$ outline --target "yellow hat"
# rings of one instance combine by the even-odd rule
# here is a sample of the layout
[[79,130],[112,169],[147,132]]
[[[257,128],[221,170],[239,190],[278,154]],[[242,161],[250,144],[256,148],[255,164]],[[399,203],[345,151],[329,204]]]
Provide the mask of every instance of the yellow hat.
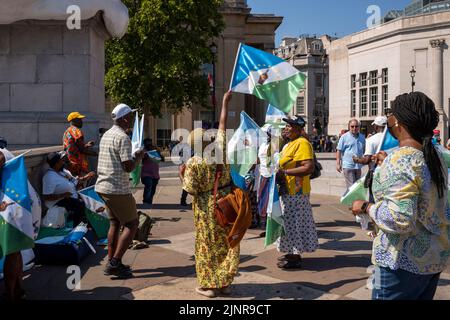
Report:
[[70,122],[75,119],[82,119],[86,117],[78,112],[73,112],[69,114],[67,118],[68,122]]

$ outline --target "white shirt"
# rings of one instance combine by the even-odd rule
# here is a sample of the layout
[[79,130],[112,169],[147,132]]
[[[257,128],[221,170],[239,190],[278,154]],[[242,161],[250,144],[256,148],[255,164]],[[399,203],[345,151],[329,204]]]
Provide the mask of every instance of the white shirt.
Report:
[[382,141],[383,135],[383,133],[378,133],[373,136],[367,139],[366,142],[366,147],[364,155],[367,156],[372,156],[376,154],[380,145]]
[[14,158],[14,156],[11,152],[6,149],[0,149],[0,152],[2,152],[5,158],[5,162],[10,160]]
[[[72,175],[68,170],[64,169],[60,172],[56,172],[56,171],[50,168],[46,173],[43,178],[43,194],[46,195],[63,194],[68,192],[72,194],[72,198],[78,199],[78,195],[76,187],[78,183],[78,180],[72,176]],[[44,201],[48,209],[56,205],[61,199],[53,201]]]
[[260,175],[266,178],[268,178],[272,176],[271,168],[270,159],[268,159],[268,153],[270,145],[271,144],[269,144],[265,142],[261,144],[258,154],[258,156],[260,163]]

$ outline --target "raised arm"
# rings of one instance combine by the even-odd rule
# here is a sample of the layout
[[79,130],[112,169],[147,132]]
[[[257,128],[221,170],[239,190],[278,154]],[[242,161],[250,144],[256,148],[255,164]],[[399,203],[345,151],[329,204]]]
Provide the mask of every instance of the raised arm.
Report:
[[221,114],[219,122],[219,126],[218,129],[221,130],[225,131],[226,130],[226,126],[228,114],[228,107],[229,103],[231,100],[232,96],[232,92],[230,91],[224,94],[221,112]]

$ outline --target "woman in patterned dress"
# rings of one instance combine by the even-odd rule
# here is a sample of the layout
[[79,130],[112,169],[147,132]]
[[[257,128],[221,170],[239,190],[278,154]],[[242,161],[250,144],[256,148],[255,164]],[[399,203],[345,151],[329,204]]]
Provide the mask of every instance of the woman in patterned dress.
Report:
[[441,272],[446,269],[450,252],[450,212],[448,206],[447,184],[448,178],[447,168],[441,156],[432,143],[433,133],[439,122],[439,115],[433,102],[423,93],[415,92],[397,97],[388,113],[388,128],[392,136],[399,140],[400,148],[388,155],[384,151],[376,156],[379,167],[375,172],[373,180],[373,191],[375,200],[373,204],[358,200],[353,203],[352,210],[355,215],[369,214],[379,229],[373,245],[372,262],[375,266],[372,296],[373,300],[432,300],[435,294]]
[[220,294],[230,294],[230,286],[238,270],[240,249],[237,245],[234,249],[228,245],[227,236],[230,230],[223,228],[217,223],[214,212],[214,203],[213,192],[217,166],[216,163],[222,163],[222,174],[219,180],[219,188],[217,200],[231,192],[231,182],[230,169],[223,159],[225,154],[226,142],[225,131],[228,112],[228,105],[231,98],[231,92],[227,92],[224,96],[222,109],[216,141],[219,151],[216,155],[216,161],[210,161],[203,152],[206,146],[201,147],[203,142],[203,134],[202,129],[197,129],[192,132],[189,138],[194,149],[195,155],[187,161],[186,166],[181,168],[181,175],[183,179],[183,189],[193,196],[194,220],[196,233],[195,244],[195,257],[197,278],[199,286],[195,291],[199,294],[212,298]]
[[280,188],[280,199],[282,210],[285,230],[285,234],[277,240],[278,251],[287,254],[279,258],[278,267],[284,269],[296,269],[301,268],[301,254],[305,252],[313,252],[317,250],[318,246],[318,238],[312,212],[309,196],[311,190],[309,177],[314,171],[314,160],[313,149],[308,140],[303,137],[306,122],[300,116],[293,119],[282,119],[287,123],[286,130],[286,135],[290,141],[283,149],[281,153],[280,166],[278,173],[278,179],[281,183]]

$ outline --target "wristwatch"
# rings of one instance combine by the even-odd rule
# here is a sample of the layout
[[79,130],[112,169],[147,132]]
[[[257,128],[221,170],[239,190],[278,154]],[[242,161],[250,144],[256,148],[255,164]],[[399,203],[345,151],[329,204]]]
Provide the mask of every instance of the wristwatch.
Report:
[[369,202],[366,201],[366,203],[365,201],[361,207],[361,211],[364,213],[367,213],[368,205],[369,207]]

